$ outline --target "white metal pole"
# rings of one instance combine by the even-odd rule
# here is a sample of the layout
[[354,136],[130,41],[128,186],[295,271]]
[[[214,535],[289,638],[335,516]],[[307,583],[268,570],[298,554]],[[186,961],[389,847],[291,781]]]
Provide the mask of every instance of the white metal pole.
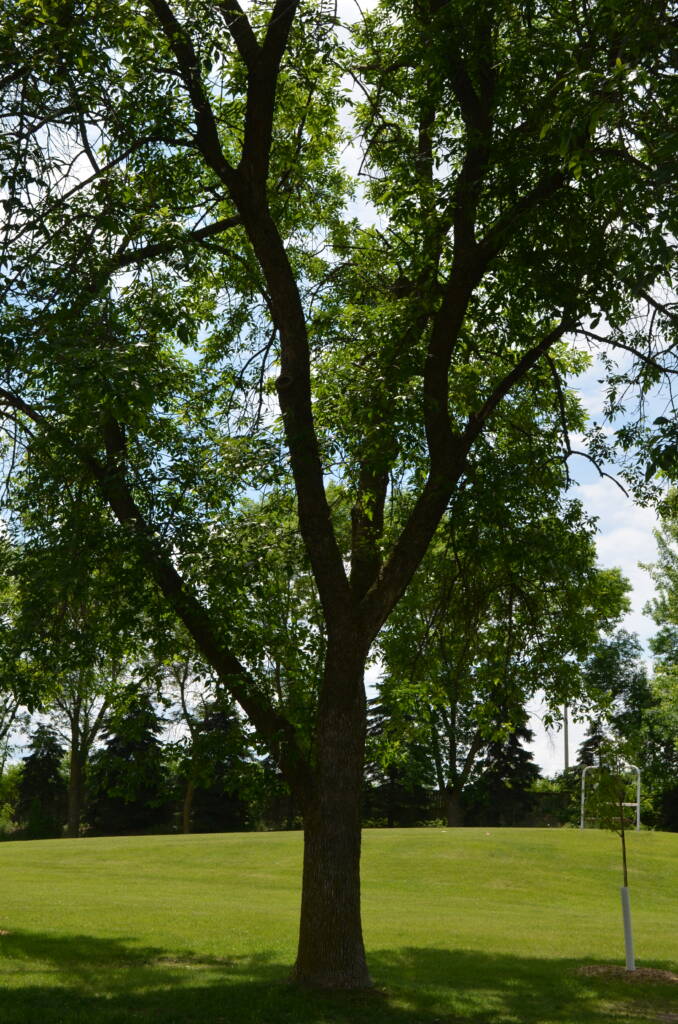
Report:
[[633,942],[630,905],[629,891],[626,886],[622,886],[620,891],[621,895],[622,908],[624,929],[625,945],[626,969],[630,971],[635,970],[635,964]]

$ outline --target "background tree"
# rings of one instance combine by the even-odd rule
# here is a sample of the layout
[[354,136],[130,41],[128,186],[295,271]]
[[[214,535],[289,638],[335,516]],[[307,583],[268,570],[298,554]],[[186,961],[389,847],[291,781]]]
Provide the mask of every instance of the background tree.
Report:
[[23,766],[22,764],[4,765],[0,778],[0,839],[11,838],[17,834],[18,829],[17,820],[17,807],[19,799],[19,790]]
[[30,738],[29,753],[23,760],[23,769],[19,786],[19,796],[17,806],[17,815],[24,837],[31,839],[53,838],[61,836],[66,817],[66,785],[63,773],[64,750],[60,745],[56,735],[49,725],[42,723],[37,725]]
[[368,716],[366,762],[366,784],[363,818],[373,824],[384,823],[387,827],[416,825],[428,819],[436,808],[432,806],[431,793],[436,783],[426,732],[421,723],[413,721],[412,714],[404,702],[388,704],[383,694],[368,701]]
[[86,809],[86,777],[88,761],[103,727],[106,718],[119,688],[117,666],[110,665],[110,677],[104,676],[100,667],[99,672],[82,668],[78,672],[60,677],[51,705],[51,720],[56,724],[64,727],[60,734],[67,744],[69,764],[67,833],[71,838],[79,835],[81,822]]
[[[0,531],[0,636],[5,635],[14,628],[17,610],[17,602],[16,589],[10,575],[15,553],[9,540]],[[11,677],[4,679],[0,686],[0,776],[3,774],[10,748],[10,735],[19,714],[21,705],[16,688],[11,688],[14,681]]]
[[477,775],[468,795],[470,823],[478,825],[512,826],[525,824],[533,803],[532,789],[540,774],[539,769],[526,745],[534,740],[534,733],[529,729],[525,718],[522,723],[513,721],[503,737],[498,735],[486,745],[478,768]]
[[678,786],[676,780],[678,768],[678,492],[672,487],[660,506],[659,527],[655,534],[658,550],[657,562],[648,567],[655,585],[656,595],[647,608],[659,628],[650,643],[654,659],[654,669],[650,683],[651,693],[643,702],[639,746],[646,755],[643,759],[648,779],[654,791],[656,820],[663,827],[678,831]]
[[198,774],[194,775],[195,785],[192,807],[192,824],[195,831],[202,832],[242,830],[252,825],[250,810],[256,809],[257,784],[259,774],[248,749],[242,725],[231,702],[222,697],[206,707],[196,735],[192,764],[194,772],[197,758]]
[[[115,583],[106,575],[108,551],[94,543],[102,538],[99,532],[88,538],[87,511],[83,502],[75,501],[71,508],[72,522],[44,523],[45,529],[36,528],[39,513],[22,507],[20,543],[15,544],[3,567],[2,580],[12,596],[12,615],[5,620],[0,643],[0,676],[17,705],[21,698],[29,700],[32,708],[48,711],[61,740],[66,744],[69,759],[68,834],[77,837],[84,809],[86,765],[108,711],[122,689],[126,665],[143,650],[123,595],[115,594]],[[76,575],[69,568],[76,558],[79,568]]]
[[0,694],[0,775],[1,775],[7,762],[10,749],[11,732],[16,723],[20,708],[19,699],[12,693]]
[[580,745],[577,752],[576,765],[579,768],[597,765],[600,750],[606,738],[601,717],[595,717],[589,721],[585,736]]
[[[532,479],[510,472],[505,462],[521,454],[512,442],[510,451],[482,460],[471,492],[460,495],[405,595],[378,641],[385,671],[379,690],[393,717],[392,756],[414,731],[427,748],[449,826],[463,823],[463,791],[475,777],[483,757],[488,766],[514,729],[525,728],[525,706],[538,690],[544,692],[554,715],[563,699],[586,706],[599,695],[582,665],[604,631],[610,630],[628,606],[628,584],[618,572],[596,568],[593,528],[578,503],[565,500],[560,489],[566,481],[556,462],[540,466],[536,452]],[[499,742],[494,754],[486,745]]]
[[169,669],[175,686],[166,695],[168,705],[175,694],[179,697],[175,715],[185,733],[172,745],[176,773],[183,790],[181,802],[181,829],[183,833],[225,831],[245,828],[250,822],[250,803],[254,801],[255,778],[259,773],[252,760],[243,724],[232,701],[225,692],[217,687],[215,694],[210,680],[205,680],[195,662],[185,660],[172,663]]
[[667,723],[675,727],[675,669],[678,664],[678,490],[672,488],[665,497],[659,508],[659,528],[654,532],[658,550],[656,562],[646,567],[650,572],[655,588],[656,596],[647,607],[659,629],[650,643],[655,660],[655,682],[659,698],[663,706]]
[[160,740],[161,724],[149,695],[138,682],[129,683],[120,702],[108,719],[102,735],[105,745],[92,757],[89,775],[89,820],[98,832],[113,834],[144,832],[160,827],[168,828],[170,815],[170,796]]
[[[626,760],[641,769],[641,817],[645,824],[668,828],[676,828],[670,809],[671,801],[670,794],[675,785],[676,756],[675,745],[662,726],[658,703],[652,681],[648,676],[643,648],[637,636],[619,629],[613,636],[601,639],[584,667],[589,707],[581,712],[581,718],[588,718],[587,735],[579,747],[577,762],[578,769],[599,764],[601,756],[612,744],[623,750]],[[561,777],[560,784],[561,792],[569,794],[569,820],[578,821],[580,812],[580,772],[573,772],[573,778]]]
[[639,645],[638,638],[620,630],[613,637],[601,639],[583,666],[583,673],[586,684],[586,691],[594,708],[589,712],[586,734],[577,751],[576,765],[580,768],[597,765],[601,750],[609,739],[611,726],[610,717],[615,709],[621,712],[619,700],[626,688],[637,689],[639,679],[644,677],[643,667],[638,665]]
[[[118,553],[120,591],[156,609],[156,599],[139,580],[151,580],[278,761],[304,812],[305,846],[300,938],[295,977],[306,984],[353,987],[369,984],[362,939],[359,896],[360,810],[365,730],[364,668],[371,646],[411,580],[454,496],[470,485],[469,456],[519,385],[561,409],[563,366],[553,346],[576,330],[597,341],[594,324],[604,315],[610,330],[601,343],[635,354],[631,374],[643,393],[661,371],[667,314],[653,289],[669,275],[675,229],[669,200],[670,18],[666,3],[545,2],[535,7],[388,0],[363,17],[347,43],[325,5],[279,0],[243,11],[236,0],[85,4],[76,13],[68,0],[5,0],[1,112],[8,129],[0,142],[4,204],[0,395],[9,431],[18,431],[31,459],[20,459],[17,488],[48,525],[69,522],[75,490],[103,510],[101,530]],[[293,498],[322,617],[323,663],[320,679],[304,703],[302,721],[249,668],[240,579],[252,585],[235,543],[246,531],[241,501],[251,490],[279,489]],[[348,138],[339,121],[343,73],[354,75],[365,100],[349,110],[376,225],[361,227],[346,208],[351,189],[339,158]],[[351,537],[345,549],[325,483],[343,483],[351,504]],[[275,391],[280,419],[267,399]]]

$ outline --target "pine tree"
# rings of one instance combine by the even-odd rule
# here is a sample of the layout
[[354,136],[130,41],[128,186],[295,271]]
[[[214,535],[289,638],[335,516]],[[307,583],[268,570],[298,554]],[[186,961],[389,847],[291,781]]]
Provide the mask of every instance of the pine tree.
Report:
[[531,743],[534,737],[532,732],[524,722],[505,735],[501,735],[488,743],[480,766],[481,774],[469,793],[470,812],[469,817],[471,823],[497,826],[512,826],[524,824],[533,801],[531,787],[539,777],[539,769],[525,745]]
[[28,755],[25,759],[20,785],[17,812],[25,836],[32,839],[57,837],[61,835],[66,815],[66,784],[62,771],[64,752],[55,733],[48,725],[40,724],[32,735]]
[[196,738],[192,767],[195,771],[195,790],[192,802],[192,830],[196,832],[209,832],[245,829],[249,822],[247,792],[252,781],[252,764],[248,757],[246,737],[232,702],[222,697],[207,707]]
[[594,718],[589,723],[585,737],[578,749],[576,765],[581,768],[597,765],[600,748],[605,739],[605,734],[601,718]]
[[413,713],[408,713],[389,703],[388,693],[381,686],[379,696],[368,701],[367,749],[366,760],[366,784],[363,805],[363,820],[383,822],[389,827],[414,825],[428,817],[431,810],[431,791],[435,783],[428,750],[422,740],[422,726]]
[[127,689],[118,707],[111,716],[103,733],[105,745],[93,759],[89,776],[90,790],[90,821],[96,830],[105,833],[126,833],[143,832],[169,823],[169,798],[163,761],[163,752],[159,737],[162,726],[148,693],[132,683]]

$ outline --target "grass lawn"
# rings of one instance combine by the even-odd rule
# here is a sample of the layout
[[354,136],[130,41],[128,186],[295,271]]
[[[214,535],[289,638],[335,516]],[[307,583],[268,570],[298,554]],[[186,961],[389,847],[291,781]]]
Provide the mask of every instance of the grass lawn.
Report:
[[[171,1024],[580,1024],[611,1022],[678,1022],[678,983],[638,981],[577,973],[581,965],[624,963],[619,887],[619,839],[607,833],[572,830],[369,830],[364,833],[363,894],[365,939],[376,991],[359,997],[300,993],[285,983],[296,941],[302,837],[298,832],[44,841],[0,844],[0,1023],[5,1024],[104,1024],[143,1021]],[[638,965],[678,971],[678,834],[640,833],[629,836],[630,884]]]

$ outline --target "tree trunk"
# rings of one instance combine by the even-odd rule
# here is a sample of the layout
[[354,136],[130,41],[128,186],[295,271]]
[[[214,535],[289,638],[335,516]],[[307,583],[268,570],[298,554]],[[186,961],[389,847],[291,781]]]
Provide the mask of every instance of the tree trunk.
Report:
[[195,774],[192,767],[187,781],[182,808],[182,834],[191,834],[191,820],[193,800],[196,787],[195,782]]
[[287,804],[286,825],[287,829],[292,830],[295,826],[295,822],[297,815],[296,805],[294,795],[294,794],[290,788]]
[[389,777],[387,793],[387,827],[393,828],[395,823],[395,772],[392,766],[389,770]]
[[359,663],[352,653],[358,645],[352,637],[342,651],[337,650],[333,665],[329,653],[319,708],[315,747],[316,773],[311,792],[303,799],[304,821],[304,857],[299,947],[292,978],[304,986],[334,989],[359,989],[371,986],[365,955],[361,924],[360,893],[361,804],[365,733],[364,660]]
[[83,809],[84,797],[84,760],[78,748],[72,747],[70,755],[69,768],[67,834],[71,838],[77,838],[80,833],[80,823]]
[[455,788],[447,788],[444,794],[444,806],[446,817],[448,827],[461,827],[464,822],[464,814],[461,799],[461,793],[459,789]]

